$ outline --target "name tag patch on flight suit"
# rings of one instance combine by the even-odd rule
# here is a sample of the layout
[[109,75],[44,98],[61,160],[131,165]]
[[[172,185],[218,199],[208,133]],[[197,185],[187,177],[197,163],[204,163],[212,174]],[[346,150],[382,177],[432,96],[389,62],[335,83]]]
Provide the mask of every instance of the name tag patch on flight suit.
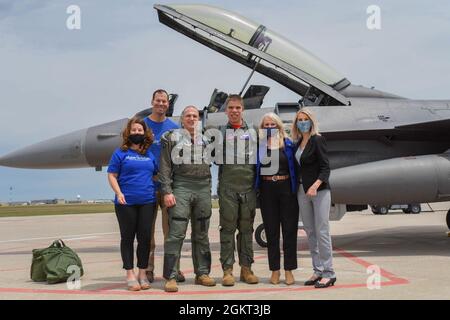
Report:
[[250,135],[247,133],[245,134],[243,134],[240,138],[240,140],[249,140],[250,139]]

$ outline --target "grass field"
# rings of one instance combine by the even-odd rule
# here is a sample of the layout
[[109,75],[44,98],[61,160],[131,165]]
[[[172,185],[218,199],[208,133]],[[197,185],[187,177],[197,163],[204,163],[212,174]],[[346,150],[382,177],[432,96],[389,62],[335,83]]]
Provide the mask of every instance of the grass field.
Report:
[[[53,215],[76,214],[101,213],[110,213],[114,212],[114,204],[75,204],[53,205],[43,205],[21,206],[0,206],[0,217],[9,217],[32,216]],[[213,199],[212,204],[212,208],[218,208],[218,201]]]
[[0,207],[0,217],[34,216],[45,215],[53,215],[74,214],[103,213],[114,212],[114,204],[80,204],[48,205],[17,206],[8,206]]

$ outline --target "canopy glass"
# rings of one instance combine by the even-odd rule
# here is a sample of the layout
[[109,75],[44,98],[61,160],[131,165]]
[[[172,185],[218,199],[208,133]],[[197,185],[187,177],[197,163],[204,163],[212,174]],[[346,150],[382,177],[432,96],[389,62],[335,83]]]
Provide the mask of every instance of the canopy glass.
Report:
[[222,33],[230,35],[235,39],[252,46],[299,69],[326,84],[332,86],[344,79],[344,77],[318,58],[304,48],[280,35],[249,19],[240,15],[217,7],[206,5],[169,5],[168,7],[173,9],[180,13],[189,17]]

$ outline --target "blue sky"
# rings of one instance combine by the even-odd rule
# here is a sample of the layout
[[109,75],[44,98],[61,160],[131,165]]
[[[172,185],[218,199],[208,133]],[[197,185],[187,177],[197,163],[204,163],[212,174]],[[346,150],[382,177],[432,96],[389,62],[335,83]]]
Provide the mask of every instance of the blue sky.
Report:
[[[202,107],[207,104],[214,88],[229,92],[238,92],[249,74],[248,69],[194,42],[159,23],[152,1],[73,0],[69,1],[0,0],[0,155],[39,141],[79,129],[130,116],[147,107],[153,90],[162,87],[179,94],[176,112],[186,105],[193,104]],[[427,99],[450,99],[450,3],[446,1],[433,1],[433,7],[426,1],[282,1],[256,1],[195,1],[215,5],[238,13],[262,24],[300,44],[334,67],[354,84],[362,84],[410,98]],[[96,172],[92,169],[60,170],[26,170],[0,167],[0,201],[52,198],[111,198],[112,194],[107,183],[105,172]],[[297,101],[299,97],[263,76],[254,76],[252,83],[272,86],[265,101],[265,106],[272,106],[278,101]],[[372,32],[366,28],[366,8],[372,4],[380,5],[382,15],[382,30]],[[66,8],[73,3],[81,7],[82,30],[70,31],[66,28]]]

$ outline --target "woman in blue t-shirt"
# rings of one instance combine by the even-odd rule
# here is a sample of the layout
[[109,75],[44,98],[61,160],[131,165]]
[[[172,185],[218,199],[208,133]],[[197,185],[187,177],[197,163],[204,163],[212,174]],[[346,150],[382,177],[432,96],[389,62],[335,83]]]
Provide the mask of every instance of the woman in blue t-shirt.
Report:
[[[153,177],[157,172],[157,167],[155,159],[149,148],[153,141],[153,133],[146,125],[144,121],[138,118],[132,118],[128,122],[123,134],[122,146],[115,150],[111,158],[108,169],[108,180],[115,193],[115,211],[119,224],[121,236],[121,254],[123,262],[123,267],[127,272],[127,281],[128,289],[132,291],[145,290],[150,288],[150,284],[147,279],[146,274],[149,258],[151,235],[151,228],[155,212],[155,187]],[[137,276],[134,272],[134,241],[137,237],[137,265],[139,272]]]

